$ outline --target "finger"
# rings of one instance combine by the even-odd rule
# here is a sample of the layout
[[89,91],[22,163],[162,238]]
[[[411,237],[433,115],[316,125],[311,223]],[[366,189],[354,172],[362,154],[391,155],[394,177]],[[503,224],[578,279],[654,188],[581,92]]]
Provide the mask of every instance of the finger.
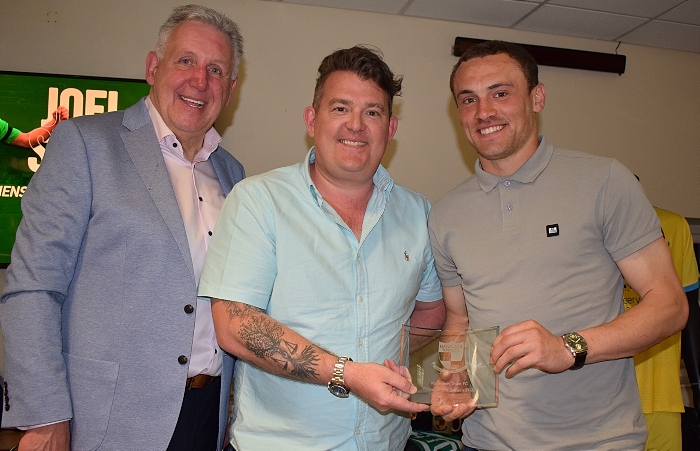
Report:
[[443,418],[447,415],[449,415],[453,412],[454,408],[454,404],[436,404],[432,403],[430,407],[431,413],[436,416],[442,416]]
[[401,411],[411,413],[416,413],[428,410],[430,409],[430,406],[420,403],[413,402],[399,396],[396,396],[392,402],[392,406],[389,408]]
[[387,381],[391,386],[405,393],[412,394],[416,393],[417,389],[412,383],[409,379],[397,373],[392,372],[389,379]]
[[406,366],[401,366],[400,369],[400,373],[403,377],[407,378],[412,384],[412,378],[411,374],[409,370]]

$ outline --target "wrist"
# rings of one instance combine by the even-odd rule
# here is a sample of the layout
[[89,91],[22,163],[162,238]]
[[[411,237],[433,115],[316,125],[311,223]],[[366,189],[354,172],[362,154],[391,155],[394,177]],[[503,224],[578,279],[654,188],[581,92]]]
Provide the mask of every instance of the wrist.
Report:
[[565,347],[570,353],[574,359],[574,364],[568,369],[573,370],[577,370],[584,366],[588,352],[588,346],[586,340],[579,334],[575,332],[573,332],[562,335],[563,343]]
[[347,362],[352,362],[352,359],[346,356],[340,356],[334,365],[331,379],[328,384],[328,390],[335,396],[341,398],[348,398],[350,391],[345,381],[345,368]]

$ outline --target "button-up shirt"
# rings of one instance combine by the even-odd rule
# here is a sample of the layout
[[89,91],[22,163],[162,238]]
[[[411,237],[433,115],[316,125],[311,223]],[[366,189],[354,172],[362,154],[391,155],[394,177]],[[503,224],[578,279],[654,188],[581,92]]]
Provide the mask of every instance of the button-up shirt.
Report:
[[[422,196],[394,183],[381,165],[374,175],[374,190],[367,206],[360,241],[317,190],[309,174],[309,165],[315,162],[313,147],[305,162],[249,178],[236,185],[224,205],[200,281],[200,295],[243,302],[264,309],[268,315],[336,355],[346,355],[358,362],[382,362],[387,358],[398,362],[401,326],[408,321],[417,300],[431,302],[443,298],[435,270],[427,229],[428,201]],[[234,392],[234,422],[230,433],[235,449],[265,449],[402,450],[410,432],[409,418],[394,413],[382,414],[352,393],[348,399],[335,398],[325,386],[296,381],[270,374],[238,359]]]
[[[168,127],[148,97],[145,102],[153,124],[175,193],[186,231],[196,282],[199,282],[204,259],[218,215],[225,197],[209,157],[217,148],[222,138],[213,127],[204,136],[203,146],[191,162],[185,158],[182,145]],[[197,297],[196,302],[194,335],[188,370],[188,378],[200,374],[218,375],[221,373],[222,357],[215,335],[209,299]]]

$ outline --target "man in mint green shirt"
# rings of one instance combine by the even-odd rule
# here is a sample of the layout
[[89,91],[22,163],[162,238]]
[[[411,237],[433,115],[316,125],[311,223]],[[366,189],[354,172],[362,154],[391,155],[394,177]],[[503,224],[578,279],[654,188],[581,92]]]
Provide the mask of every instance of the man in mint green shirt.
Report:
[[436,275],[427,229],[428,201],[420,195],[394,183],[380,161],[397,128],[398,119],[391,114],[392,98],[400,92],[401,78],[396,78],[378,53],[360,46],[334,52],[322,61],[312,107],[307,107],[304,114],[307,129],[315,144],[303,163],[271,171],[238,184],[225,203],[210,245],[200,283],[200,295],[211,297],[214,322],[221,347],[238,357],[235,380],[233,422],[230,430],[231,446],[239,451],[257,449],[317,450],[403,450],[411,431],[407,412],[423,411],[427,406],[410,401],[402,394],[415,392],[415,386],[391,360],[398,361],[401,325],[408,322],[426,327],[441,327],[444,317],[441,287]]

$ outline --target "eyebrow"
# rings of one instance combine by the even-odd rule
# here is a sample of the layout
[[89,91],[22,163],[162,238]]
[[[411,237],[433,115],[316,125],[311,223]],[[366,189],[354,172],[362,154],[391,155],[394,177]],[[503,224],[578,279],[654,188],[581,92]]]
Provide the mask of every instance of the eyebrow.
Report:
[[[514,86],[513,85],[512,83],[502,82],[498,82],[500,83],[495,83],[487,87],[487,91],[489,91],[500,88],[505,86],[510,87]],[[465,94],[474,94],[475,90],[465,89],[458,92],[457,95],[458,96]]]
[[[332,98],[328,103],[328,105],[332,105],[338,103],[345,105],[352,105],[355,103],[350,100],[342,98]],[[375,102],[363,104],[365,108],[377,108],[385,112],[387,108],[384,104]]]

